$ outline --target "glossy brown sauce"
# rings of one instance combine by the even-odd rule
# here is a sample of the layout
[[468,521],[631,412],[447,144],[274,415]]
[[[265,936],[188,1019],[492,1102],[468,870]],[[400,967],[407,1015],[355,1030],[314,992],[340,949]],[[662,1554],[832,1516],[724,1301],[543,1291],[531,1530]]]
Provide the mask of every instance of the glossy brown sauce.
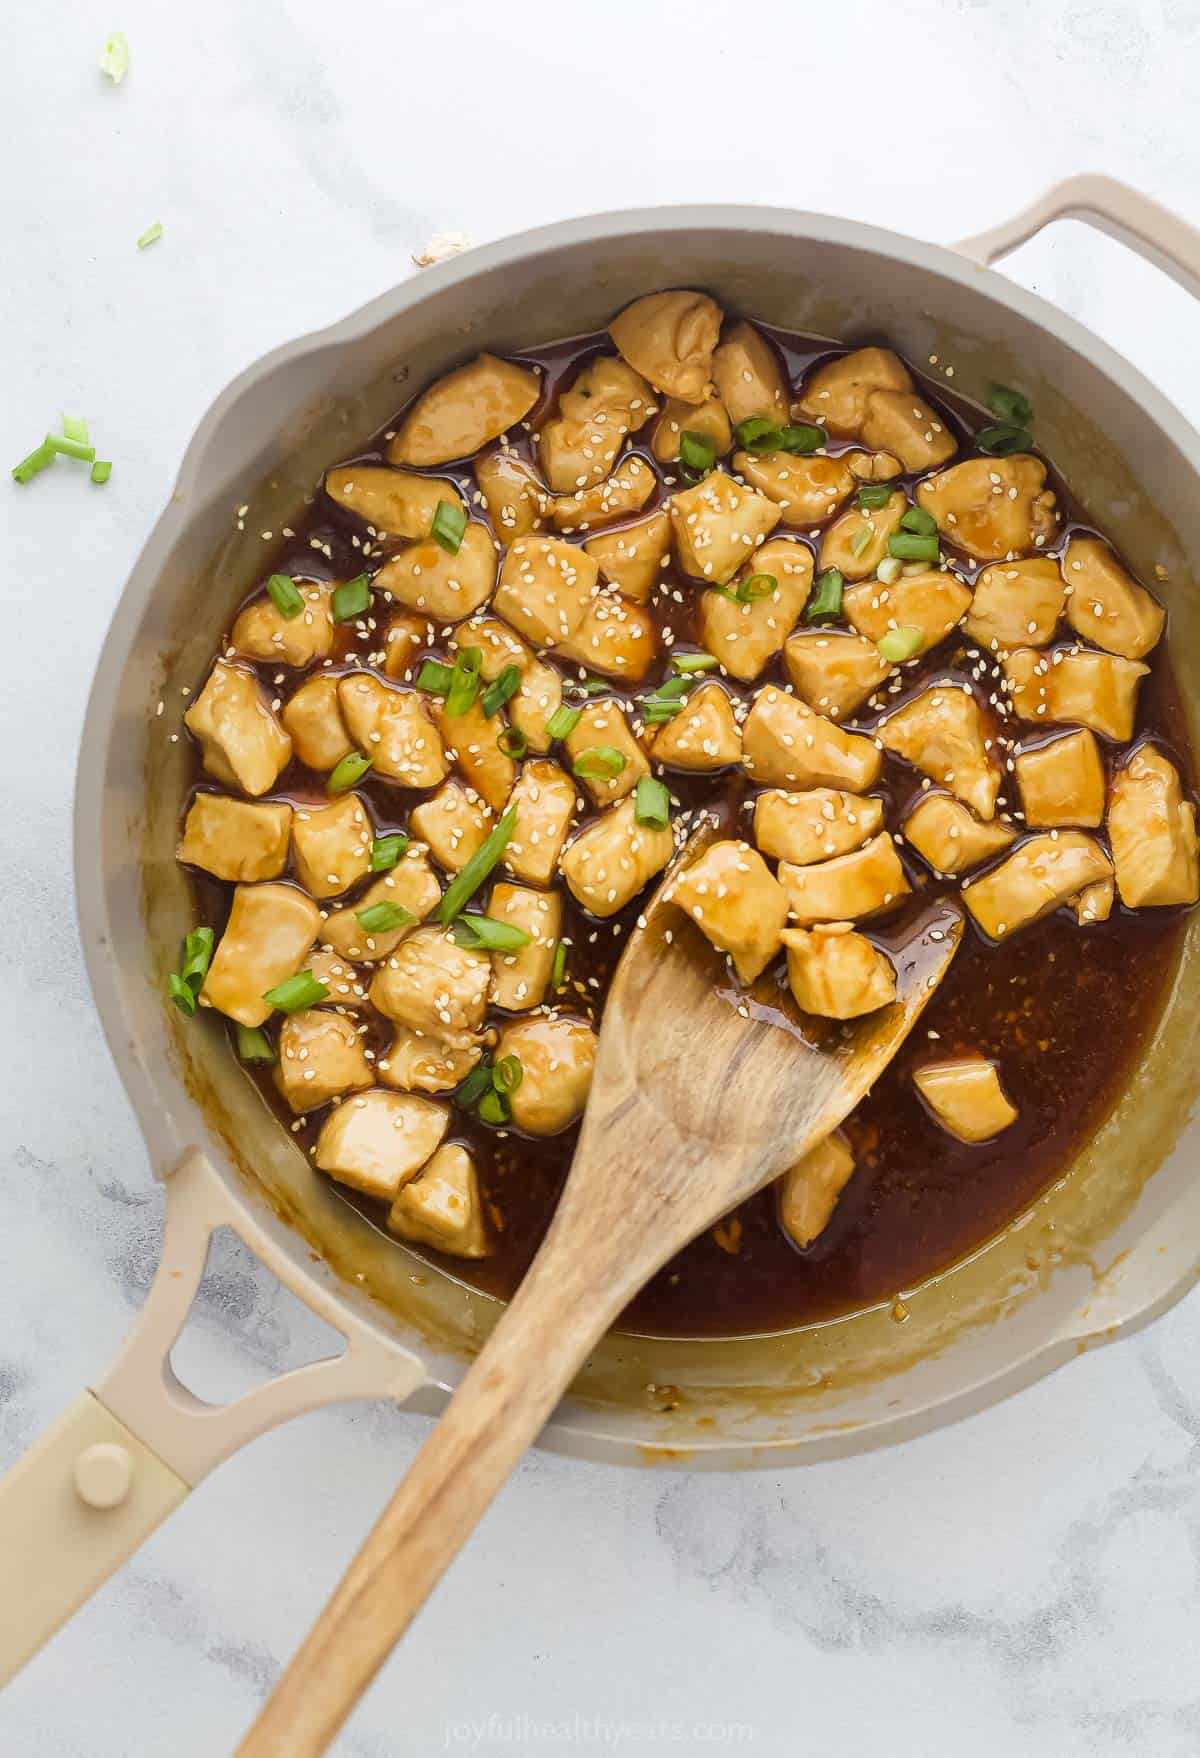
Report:
[[[775,1193],[766,1190],[676,1257],[634,1301],[623,1322],[636,1330],[670,1334],[737,1334],[788,1328],[883,1301],[947,1267],[1007,1225],[1051,1184],[1110,1109],[1159,1010],[1182,938],[1182,911],[1125,911],[1118,903],[1108,921],[1081,928],[1063,911],[993,947],[968,923],[962,948],[917,1031],[848,1124],[857,1166],[824,1232],[807,1251],[797,1251],[777,1223]],[[479,1167],[493,1242],[492,1256],[473,1262],[423,1253],[442,1268],[504,1298],[511,1294],[540,1243],[572,1155],[577,1130],[543,1141],[494,1130],[456,1107],[449,1137],[468,1145]],[[914,1066],[963,1050],[995,1057],[1019,1118],[998,1140],[974,1147],[955,1140],[929,1116],[910,1082]],[[264,550],[262,580],[275,571],[320,581],[348,579],[363,568],[362,525],[317,491],[292,534]],[[570,943],[568,992],[555,998],[599,1024],[604,991],[642,903],[602,922],[592,918],[564,891],[564,936]],[[1190,786],[1191,766],[1164,640],[1150,657],[1138,704],[1137,737],[1152,736],[1168,750]],[[953,664],[986,705],[999,680],[995,663],[955,633],[917,665],[905,667],[889,710]],[[514,446],[530,458],[539,415],[606,339],[590,336],[514,357],[543,368],[547,393]],[[667,772],[668,786],[685,807],[721,800],[737,814],[757,791],[740,772],[701,776]],[[660,631],[670,630],[676,647],[700,646],[694,631],[695,588],[670,568],[651,608]],[[408,809],[424,796],[369,775],[355,789],[370,811],[377,835],[406,828]],[[920,390],[962,439],[989,420],[909,364]],[[889,798],[888,823],[920,787],[914,772],[887,753],[876,793]],[[326,777],[293,764],[281,777],[271,797],[324,804]],[[377,627],[364,642],[351,624],[338,627],[332,672],[346,669],[346,653],[381,649],[388,611],[376,600]],[[296,1123],[265,1071],[253,1071],[263,1094],[306,1150],[312,1147],[324,1110]],[[233,888],[194,872],[200,918],[222,927]],[[829,347],[769,331],[784,355],[793,384]],[[939,880],[901,844],[906,871],[922,901],[959,887]],[[261,662],[255,668],[270,697],[290,696],[307,674]],[[457,482],[475,517],[485,519],[470,464],[424,472]],[[1063,482],[1051,477],[1065,515],[1058,549],[1085,526]],[[745,698],[786,677],[778,657],[750,687],[721,676],[726,689]],[[996,723],[1000,737],[1038,743],[1044,728]],[[392,1029],[368,1010],[370,1049],[385,1051]],[[382,1228],[385,1209],[336,1186]],[[668,674],[667,651],[662,649],[639,692]],[[382,461],[386,432],[350,461]],[[402,544],[372,544],[371,569]],[[867,710],[844,724],[868,731],[879,715]],[[656,496],[627,523],[639,522],[671,488],[660,483]],[[658,477],[675,473],[634,444]],[[418,658],[448,656],[439,639]],[[1010,781],[997,810],[1018,803]],[[955,563],[969,580],[979,567]]]

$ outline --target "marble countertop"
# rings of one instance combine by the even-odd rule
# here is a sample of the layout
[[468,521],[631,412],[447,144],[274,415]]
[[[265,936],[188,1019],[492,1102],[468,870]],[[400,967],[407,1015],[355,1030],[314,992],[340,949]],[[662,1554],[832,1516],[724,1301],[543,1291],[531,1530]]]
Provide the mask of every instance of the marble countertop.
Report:
[[[313,0],[211,0],[202,12],[128,0],[115,10],[54,0],[9,22],[3,457],[18,460],[64,409],[85,414],[115,473],[101,490],[58,468],[26,490],[0,484],[6,563],[0,587],[11,654],[0,702],[0,963],[9,976],[0,1039],[0,1459],[6,1465],[104,1363],[129,1325],[155,1265],[162,1204],[93,1015],[74,929],[69,806],[77,738],[93,663],[127,570],[165,498],[192,427],[230,376],[278,340],[325,324],[411,271],[410,257],[433,233],[460,228],[478,241],[581,210],[708,198],[811,206],[946,241],[1007,217],[1055,178],[1089,168],[1121,175],[1196,220],[1200,154],[1193,117],[1200,16],[1195,0],[1132,0],[1048,8],[1034,0],[857,0],[804,12],[786,0],[612,0],[598,13],[543,0],[408,9],[366,0],[336,16]],[[1152,1329],[945,1433],[850,1463],[741,1476],[654,1475],[529,1456],[337,1747],[356,1758],[440,1751],[747,1750],[759,1757],[909,1758],[967,1748],[978,1758],[1181,1758],[1200,1749],[1200,1297],[1193,1295]],[[380,1405],[310,1415],[227,1463],[21,1676],[0,1703],[0,1747],[33,1758],[194,1758],[228,1752],[417,1447],[424,1423]],[[1014,258],[1010,270],[1130,355],[1194,419],[1200,418],[1196,311],[1182,291],[1102,237],[1063,225]],[[214,1262],[186,1342],[186,1374],[202,1393],[221,1397],[304,1353],[305,1317],[248,1255],[228,1249]],[[95,72],[102,34],[126,31],[133,71],[117,90]],[[833,128],[826,92],[849,105],[855,126]],[[165,236],[143,253],[134,240],[156,219]],[[48,666],[46,630],[68,630]]]

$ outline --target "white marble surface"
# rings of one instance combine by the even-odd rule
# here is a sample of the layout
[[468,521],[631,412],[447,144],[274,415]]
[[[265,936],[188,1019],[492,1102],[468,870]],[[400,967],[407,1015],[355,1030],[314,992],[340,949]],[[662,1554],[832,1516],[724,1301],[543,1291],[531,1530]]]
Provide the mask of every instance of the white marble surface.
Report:
[[[202,8],[47,0],[7,20],[3,457],[16,461],[63,409],[87,414],[115,475],[101,491],[60,468],[24,492],[0,483],[6,676],[0,700],[0,965],[7,977],[0,1046],[0,1463],[8,1463],[109,1356],[129,1323],[155,1262],[161,1202],[92,1015],[71,913],[69,806],[78,727],[104,624],[198,417],[233,372],[276,341],[326,322],[410,272],[409,257],[434,231],[460,227],[479,240],[576,211],[680,199],[741,197],[825,209],[947,241],[1007,215],[1058,175],[1108,169],[1198,218],[1200,156],[1193,115],[1200,14],[1196,0],[897,0],[816,8],[780,0],[610,0],[602,9],[545,0],[411,7],[371,0],[336,9],[308,0],[211,0]],[[624,1749],[907,1757],[965,1748],[980,1758],[1178,1758],[1200,1751],[1200,1301],[1194,1295],[1144,1337],[1087,1358],[1008,1405],[946,1433],[855,1463],[742,1477],[655,1476],[529,1457],[338,1746],[359,1758],[456,1748],[486,1755]],[[24,1674],[0,1703],[0,1749],[29,1758],[190,1758],[227,1752],[410,1457],[423,1425],[383,1407],[353,1407],[294,1423],[225,1466]],[[1200,417],[1197,313],[1177,287],[1074,225],[1024,251],[1012,271],[1090,323]],[[249,1258],[226,1254],[205,1292],[186,1357],[201,1391],[226,1392],[302,1353],[311,1326]],[[118,25],[129,35],[134,69],[118,91],[94,71],[102,34]],[[155,218],[166,237],[141,255],[133,240]]]

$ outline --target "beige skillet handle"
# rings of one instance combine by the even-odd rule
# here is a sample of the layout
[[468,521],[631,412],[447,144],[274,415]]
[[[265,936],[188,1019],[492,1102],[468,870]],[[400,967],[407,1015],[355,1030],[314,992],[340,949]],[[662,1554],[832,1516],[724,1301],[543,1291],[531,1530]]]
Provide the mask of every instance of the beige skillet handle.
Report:
[[1160,268],[1191,294],[1200,298],[1200,232],[1153,200],[1113,178],[1097,174],[1085,174],[1062,181],[1005,224],[960,241],[954,248],[984,268],[995,264],[1055,220],[1067,218],[1082,220],[1121,242]]
[[[243,1444],[292,1416],[338,1400],[387,1397],[402,1401],[427,1379],[423,1362],[351,1312],[319,1281],[300,1275],[271,1235],[235,1200],[208,1161],[198,1152],[187,1155],[167,1180],[167,1217],[161,1264],[144,1308],[108,1376],[82,1395],[0,1481],[0,1554],[6,1590],[0,1597],[0,1685],[4,1684],[179,1504],[204,1475]],[[223,1225],[234,1229],[284,1284],[346,1339],[344,1352],[283,1374],[223,1407],[198,1400],[176,1377],[168,1360],[202,1277],[212,1232]]]

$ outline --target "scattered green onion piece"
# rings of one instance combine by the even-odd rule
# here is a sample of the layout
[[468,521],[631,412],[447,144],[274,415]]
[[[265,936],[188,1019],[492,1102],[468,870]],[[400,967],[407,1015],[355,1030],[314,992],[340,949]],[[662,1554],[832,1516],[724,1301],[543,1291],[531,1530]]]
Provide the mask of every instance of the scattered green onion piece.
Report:
[[481,1121],[490,1125],[501,1126],[508,1123],[511,1117],[511,1109],[507,1097],[494,1089],[484,1094],[478,1105],[478,1115]]
[[521,677],[520,669],[513,664],[504,668],[497,678],[484,689],[481,701],[483,712],[486,717],[493,717],[516,693],[520,687]]
[[366,934],[387,933],[399,927],[411,924],[416,920],[414,914],[403,906],[390,900],[382,900],[354,913],[358,922]]
[[807,606],[806,620],[813,622],[826,617],[836,617],[841,613],[844,581],[841,571],[831,567],[818,574],[815,584],[817,590]]
[[988,407],[1000,422],[1020,428],[1028,428],[1033,416],[1033,405],[1026,395],[1008,387],[993,385],[986,398]]
[[1029,450],[1032,446],[1032,437],[1026,429],[1006,424],[999,424],[982,428],[975,436],[975,442],[980,451],[993,456],[1008,456]]
[[275,1009],[287,1014],[296,1013],[314,1005],[328,997],[329,991],[327,986],[313,977],[311,970],[305,969],[290,977],[263,994],[262,999]]
[[461,504],[443,500],[438,502],[431,526],[431,536],[447,553],[454,555],[458,553],[467,527],[467,513]]
[[876,575],[880,582],[890,585],[900,578],[903,572],[904,564],[899,558],[889,556],[881,560],[876,570]]
[[646,698],[641,705],[642,716],[646,724],[651,725],[663,724],[673,719],[681,712],[684,705],[681,701],[664,700],[660,698]]
[[161,222],[155,221],[140,234],[136,242],[136,247],[140,250],[145,249],[162,238],[164,230]]
[[586,676],[581,679],[567,680],[567,686],[589,697],[610,693],[614,687],[610,681],[601,678]]
[[12,476],[18,483],[26,483],[52,463],[55,456],[54,449],[44,444],[37,448],[12,469]]
[[686,469],[700,475],[706,474],[713,469],[715,461],[715,447],[711,439],[706,435],[692,431],[685,430],[680,434],[679,447],[679,461]]
[[886,506],[892,492],[891,488],[886,484],[868,484],[859,489],[856,496],[856,505],[861,510],[877,510]]
[[481,914],[463,913],[452,923],[452,931],[457,944],[467,949],[506,953],[518,951],[531,942],[531,934],[512,924],[498,921]]
[[184,941],[182,966],[179,974],[183,980],[198,991],[208,971],[214,951],[214,932],[210,927],[204,926],[190,932]]
[[814,424],[785,424],[780,433],[780,450],[796,455],[811,454],[827,445],[827,435],[821,427]]
[[448,887],[435,913],[437,920],[446,926],[457,917],[500,860],[514,832],[518,808],[510,806],[480,847]]
[[935,536],[937,532],[937,524],[935,519],[924,507],[912,506],[905,512],[900,521],[900,530],[924,536]]
[[244,1062],[255,1064],[273,1064],[276,1060],[276,1053],[270,1040],[260,1027],[249,1027],[239,1024],[237,1028],[237,1041],[239,1058]]
[[170,973],[169,978],[169,993],[181,1012],[190,1017],[197,1011],[197,1001],[196,994],[190,986],[184,982],[177,973]]
[[491,1066],[485,1061],[481,1061],[465,1078],[453,1095],[455,1102],[465,1109],[472,1109],[483,1096],[493,1090],[492,1073]]
[[396,866],[409,841],[407,834],[395,833],[373,840],[369,860],[369,870],[376,873],[390,870]]
[[335,622],[344,622],[356,619],[367,611],[371,603],[370,577],[364,572],[336,588],[332,596],[331,607]]
[[891,556],[906,561],[918,561],[937,563],[939,550],[937,537],[907,532],[895,532],[888,539],[888,551]]
[[685,674],[702,673],[719,668],[721,661],[715,656],[706,652],[688,653],[673,652],[671,656],[671,664],[678,673]]
[[557,943],[554,952],[551,970],[551,985],[556,991],[563,986],[566,972],[566,944],[561,938]]
[[64,436],[85,445],[89,444],[89,433],[87,421],[82,418],[70,416],[64,414],[62,418],[62,428]]
[[468,647],[460,649],[455,659],[445,701],[447,716],[458,717],[467,714],[474,703],[479,690],[483,653],[479,648]]
[[129,68],[130,58],[128,43],[124,33],[117,31],[105,37],[98,63],[100,71],[115,84],[120,84]]
[[91,481],[96,484],[104,484],[109,480],[112,470],[112,465],[111,461],[96,460],[92,465],[90,475]]
[[611,746],[594,746],[581,751],[572,764],[573,772],[577,777],[611,779],[620,774],[626,766],[627,759],[624,753]]
[[515,1055],[508,1055],[501,1058],[495,1065],[492,1075],[494,1090],[509,1095],[519,1089],[523,1079],[523,1065]]
[[778,581],[775,576],[764,573],[755,573],[739,583],[735,595],[738,601],[743,603],[757,601],[773,595],[778,589]]
[[268,594],[284,620],[292,620],[303,611],[305,604],[303,595],[289,576],[282,574],[273,574],[269,579],[267,585]]
[[431,693],[443,696],[448,694],[453,674],[451,667],[439,662],[427,660],[422,665],[417,678],[418,687]]
[[855,557],[861,556],[876,534],[869,525],[863,524],[851,539],[850,546],[852,552]]
[[47,434],[43,444],[54,452],[69,456],[89,463],[95,460],[95,447],[64,436]]
[[328,777],[326,784],[326,793],[332,797],[342,794],[354,787],[373,765],[373,760],[357,751],[351,751],[340,760]]
[[764,417],[751,417],[737,424],[734,431],[739,446],[756,454],[766,454],[780,449],[783,431]]
[[514,760],[519,760],[525,756],[528,750],[528,739],[522,730],[512,725],[501,730],[495,743],[502,754]]
[[670,798],[668,790],[662,782],[653,776],[646,775],[639,779],[635,793],[635,819],[637,823],[659,830],[668,829],[670,820],[669,815]]
[[902,663],[916,655],[923,644],[923,635],[921,629],[910,626],[900,626],[885,633],[876,644],[881,657],[890,663]]
[[658,685],[652,696],[646,700],[665,699],[669,700],[684,697],[694,685],[694,680],[685,675],[667,679]]
[[581,718],[581,710],[561,705],[551,716],[546,724],[546,733],[553,740],[564,740],[574,729]]

